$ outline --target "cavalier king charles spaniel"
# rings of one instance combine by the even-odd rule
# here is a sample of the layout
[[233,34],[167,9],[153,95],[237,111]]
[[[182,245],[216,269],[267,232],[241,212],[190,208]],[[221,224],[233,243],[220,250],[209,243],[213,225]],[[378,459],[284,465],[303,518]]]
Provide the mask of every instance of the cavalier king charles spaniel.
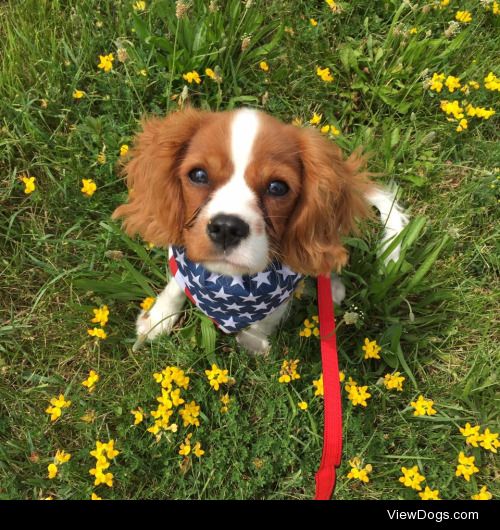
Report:
[[[245,108],[227,112],[212,112],[190,109],[174,112],[164,118],[151,118],[144,121],[143,130],[137,137],[125,169],[129,191],[128,202],[115,210],[112,218],[124,218],[124,230],[131,236],[138,233],[146,241],[169,248],[169,262],[173,276],[150,310],[141,312],[137,321],[137,333],[140,340],[153,339],[161,333],[169,333],[179,317],[186,299],[190,299],[225,332],[236,333],[237,340],[246,350],[265,353],[269,347],[268,337],[285,314],[294,289],[303,276],[329,275],[340,270],[347,263],[348,255],[341,237],[355,231],[357,221],[370,216],[372,204],[378,209],[384,225],[383,246],[403,229],[408,220],[392,194],[369,180],[363,157],[355,153],[345,160],[337,146],[312,128],[299,128],[282,122],[260,111]],[[332,284],[334,299],[339,304],[346,291],[336,275]],[[398,260],[398,246],[387,259]]]

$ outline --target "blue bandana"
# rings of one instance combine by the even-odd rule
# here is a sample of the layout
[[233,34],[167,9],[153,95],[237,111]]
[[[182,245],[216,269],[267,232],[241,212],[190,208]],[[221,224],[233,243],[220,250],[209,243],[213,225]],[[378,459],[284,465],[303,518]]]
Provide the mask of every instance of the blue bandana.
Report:
[[172,274],[189,299],[223,331],[227,333],[233,333],[265,318],[286,301],[293,293],[303,275],[291,271],[288,267],[277,262],[273,262],[265,271],[250,275],[238,276],[230,276],[212,273],[204,268],[201,264],[192,262],[187,257],[183,247],[169,247],[169,263]]

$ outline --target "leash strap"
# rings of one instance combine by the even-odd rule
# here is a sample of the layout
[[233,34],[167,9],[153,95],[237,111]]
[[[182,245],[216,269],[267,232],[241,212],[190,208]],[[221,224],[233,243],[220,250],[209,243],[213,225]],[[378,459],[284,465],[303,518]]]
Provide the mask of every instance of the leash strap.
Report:
[[335,329],[334,310],[331,289],[331,276],[319,276],[317,280],[318,302],[320,329],[320,339],[323,373],[324,403],[324,426],[322,459],[318,470],[315,476],[316,484],[316,491],[315,500],[330,500],[335,487],[336,469],[340,464],[342,451],[342,416],[341,397]]

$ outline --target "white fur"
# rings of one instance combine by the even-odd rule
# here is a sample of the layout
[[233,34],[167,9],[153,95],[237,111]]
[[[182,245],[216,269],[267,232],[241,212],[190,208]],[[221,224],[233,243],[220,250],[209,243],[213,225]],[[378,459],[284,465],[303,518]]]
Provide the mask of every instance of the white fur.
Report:
[[231,126],[231,157],[234,168],[233,174],[225,185],[218,189],[208,204],[203,215],[209,220],[219,214],[237,215],[250,226],[249,236],[242,241],[237,247],[227,252],[225,257],[229,262],[204,262],[205,266],[212,271],[223,274],[233,275],[245,273],[249,274],[262,271],[267,265],[269,245],[262,216],[259,212],[257,195],[248,185],[245,179],[245,172],[252,159],[252,153],[254,142],[259,130],[259,117],[257,112],[249,109],[243,109],[235,113]]
[[290,299],[281,305],[268,316],[245,329],[241,331],[236,335],[236,339],[239,344],[251,353],[260,354],[265,354],[269,352],[270,346],[268,339],[268,336],[272,334],[279,323],[285,316],[290,303]]
[[186,296],[174,278],[171,278],[164,290],[157,298],[153,307],[148,311],[141,311],[136,323],[136,329],[138,337],[144,337],[151,341],[161,334],[169,334],[177,321],[186,299]]
[[[379,210],[381,220],[384,225],[384,232],[381,244],[381,253],[385,250],[392,239],[398,235],[408,223],[408,217],[396,201],[396,193],[386,189],[376,188],[374,192],[366,196],[368,201]],[[384,262],[386,266],[391,261],[398,261],[400,254],[401,246],[400,244],[388,255]]]

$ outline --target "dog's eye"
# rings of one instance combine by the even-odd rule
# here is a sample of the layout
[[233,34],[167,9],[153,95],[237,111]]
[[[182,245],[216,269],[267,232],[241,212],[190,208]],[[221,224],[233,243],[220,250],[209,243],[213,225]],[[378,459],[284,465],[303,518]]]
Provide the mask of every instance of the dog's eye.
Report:
[[285,182],[277,180],[269,183],[267,190],[267,194],[278,197],[284,196],[289,190],[289,187]]
[[199,168],[195,168],[189,172],[188,176],[191,181],[196,184],[207,184],[209,179],[207,174],[205,170]]

